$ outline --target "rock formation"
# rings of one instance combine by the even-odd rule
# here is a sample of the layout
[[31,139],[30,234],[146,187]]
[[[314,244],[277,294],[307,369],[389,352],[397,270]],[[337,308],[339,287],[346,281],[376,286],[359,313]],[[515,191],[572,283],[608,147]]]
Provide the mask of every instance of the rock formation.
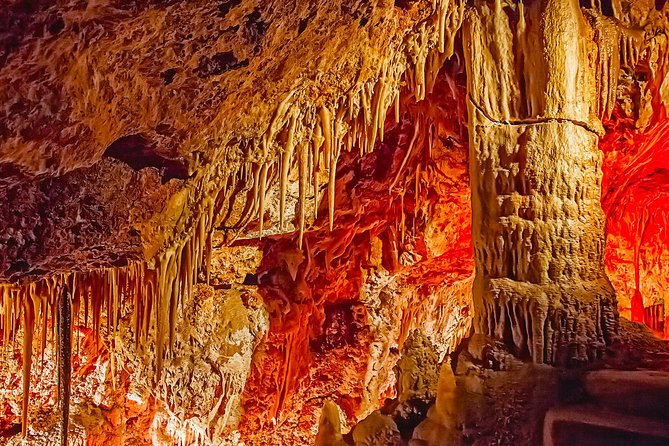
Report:
[[[648,325],[659,337],[669,332],[669,284],[666,279],[669,211],[668,189],[669,6],[659,0],[486,0],[306,1],[222,0],[215,2],[112,0],[82,1],[9,0],[0,4],[0,281],[0,327],[3,363],[0,367],[0,436],[10,444],[156,444],[335,445],[532,444],[550,403],[556,405],[565,367],[632,367],[655,362],[665,347],[618,320],[618,314]],[[505,405],[511,394],[526,406]],[[490,410],[501,407],[505,420],[494,418]]]
[[604,215],[600,205],[601,157],[597,145],[601,124],[598,118],[595,70],[590,61],[597,58],[597,47],[590,38],[593,32],[575,1],[561,2],[545,1],[519,5],[515,10],[503,9],[500,2],[482,2],[467,16],[463,39],[468,68],[473,75],[468,78],[474,252],[477,266],[474,293],[477,331],[504,341],[521,357],[527,357],[539,363],[565,363],[569,360],[586,361],[601,354],[604,347],[617,334],[615,296],[604,270]]

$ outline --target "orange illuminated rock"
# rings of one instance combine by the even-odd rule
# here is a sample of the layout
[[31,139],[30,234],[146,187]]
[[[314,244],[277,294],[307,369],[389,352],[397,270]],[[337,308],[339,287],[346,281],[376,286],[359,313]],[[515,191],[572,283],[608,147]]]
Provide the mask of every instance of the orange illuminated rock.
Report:
[[[535,444],[542,416],[565,387],[568,399],[579,394],[562,364],[616,367],[658,367],[666,357],[650,348],[651,336],[626,323],[627,343],[615,343],[619,313],[668,334],[669,195],[669,119],[669,4],[647,0],[575,1],[440,0],[339,2],[241,0],[48,2],[20,0],[0,6],[0,336],[3,358],[0,365],[0,437],[11,445],[65,443],[65,420],[69,420],[69,444],[336,445]],[[65,289],[71,290],[71,346],[66,318],[57,316]],[[71,380],[70,417],[62,399]],[[71,347],[71,376],[63,359]]]

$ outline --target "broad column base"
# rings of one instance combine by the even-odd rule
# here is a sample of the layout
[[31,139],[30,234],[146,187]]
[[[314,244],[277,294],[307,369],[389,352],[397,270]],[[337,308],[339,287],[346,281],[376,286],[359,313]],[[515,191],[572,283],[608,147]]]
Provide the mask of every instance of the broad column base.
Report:
[[589,362],[601,357],[607,345],[613,342],[618,332],[618,317],[615,293],[607,278],[574,284],[555,284],[541,285],[504,279],[489,279],[477,277],[474,284],[474,305],[477,310],[474,321],[475,331],[503,342],[520,359],[530,359],[535,362],[556,365],[567,365]]

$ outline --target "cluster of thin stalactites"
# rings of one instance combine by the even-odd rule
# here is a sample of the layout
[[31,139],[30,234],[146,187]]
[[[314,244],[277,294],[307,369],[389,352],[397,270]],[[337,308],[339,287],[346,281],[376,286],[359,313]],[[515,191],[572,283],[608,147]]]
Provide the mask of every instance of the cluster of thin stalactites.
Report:
[[[358,84],[346,95],[339,97],[334,103],[318,106],[300,101],[298,91],[290,92],[280,103],[265,133],[253,143],[255,150],[250,153],[261,153],[260,160],[242,164],[238,174],[241,180],[251,185],[251,215],[259,218],[261,235],[265,225],[266,195],[272,184],[279,183],[279,229],[285,231],[285,222],[287,189],[291,173],[296,167],[299,189],[299,203],[295,227],[299,229],[299,244],[301,244],[307,218],[306,200],[309,195],[319,196],[321,178],[327,175],[327,190],[329,223],[332,230],[334,218],[336,165],[343,150],[351,151],[357,148],[361,156],[372,151],[377,140],[383,140],[387,111],[393,108],[395,119],[399,121],[401,82],[404,78],[408,91],[419,102],[431,91],[444,60],[453,54],[455,36],[461,25],[464,15],[464,2],[457,0],[434,0],[433,5],[435,13],[429,20],[420,24],[416,33],[409,35],[402,51],[390,55],[380,63],[377,77]],[[314,206],[315,219],[318,206]]]
[[206,229],[210,224],[211,213],[206,213],[195,224],[194,235],[182,243],[160,254],[151,267],[146,262],[133,262],[126,266],[56,275],[34,282],[0,285],[0,329],[2,333],[3,353],[14,350],[17,334],[22,333],[23,381],[23,430],[25,435],[30,394],[30,379],[34,353],[38,353],[43,362],[46,345],[50,342],[58,350],[63,333],[57,333],[59,307],[63,298],[70,300],[72,326],[91,328],[98,349],[102,340],[109,351],[112,383],[115,388],[117,335],[124,308],[131,308],[132,330],[136,346],[152,337],[155,348],[155,382],[160,379],[164,356],[171,353],[174,342],[178,312],[183,300],[190,296],[201,272],[208,283],[211,257],[211,232]]
[[[380,64],[378,78],[364,82],[331,105],[315,106],[298,102],[293,91],[280,103],[265,134],[253,143],[262,155],[261,161],[243,163],[234,177],[250,184],[252,201],[249,211],[260,220],[260,234],[263,230],[267,191],[277,179],[280,190],[280,228],[285,230],[286,192],[291,171],[298,168],[299,204],[296,226],[299,230],[299,245],[305,232],[306,198],[311,187],[316,197],[320,188],[319,173],[327,175],[329,222],[333,227],[336,164],[343,148],[350,151],[356,146],[362,155],[373,150],[377,139],[383,139],[386,111],[394,106],[395,116],[399,120],[400,82],[403,77],[417,100],[422,100],[432,87],[443,61],[453,53],[454,39],[464,17],[464,2],[460,0],[433,0],[433,15],[419,25],[418,32],[409,36],[403,49]],[[131,308],[132,328],[136,345],[153,338],[155,349],[155,382],[159,380],[165,355],[171,352],[180,305],[191,292],[200,272],[205,272],[208,282],[215,199],[207,200],[189,226],[191,237],[166,249],[151,262],[133,262],[127,266],[53,275],[38,281],[13,284],[0,284],[0,326],[3,349],[14,349],[17,335],[22,333],[23,379],[23,433],[27,430],[31,370],[35,351],[43,358],[47,343],[58,348],[58,309],[61,299],[70,299],[72,325],[92,328],[97,346],[102,342],[109,348],[113,381],[116,335],[124,309]]]

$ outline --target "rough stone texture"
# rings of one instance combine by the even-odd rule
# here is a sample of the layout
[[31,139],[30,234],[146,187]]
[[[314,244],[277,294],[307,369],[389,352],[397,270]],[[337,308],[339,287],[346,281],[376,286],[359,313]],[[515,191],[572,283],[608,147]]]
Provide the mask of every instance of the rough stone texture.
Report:
[[[200,443],[221,443],[238,424],[242,415],[241,396],[251,370],[253,354],[269,329],[268,315],[262,305],[262,298],[250,289],[238,288],[229,290],[215,291],[202,287],[194,294],[193,301],[185,303],[181,326],[177,328],[176,350],[178,354],[165,362],[165,376],[160,385],[157,396],[165,405],[164,412],[157,414],[155,423],[165,423],[165,430],[170,437],[175,439],[191,437],[194,442],[197,435],[201,435]],[[149,371],[140,369],[135,373],[149,375]]]
[[[57,177],[37,178],[25,177],[19,182],[0,185],[0,199],[5,210],[0,238],[3,248],[0,252],[0,266],[6,279],[16,279],[27,274],[42,275],[59,271],[73,271],[109,265],[122,266],[130,260],[143,258],[143,253],[138,248],[142,236],[136,221],[148,222],[155,212],[159,212],[167,206],[167,196],[177,192],[178,186],[174,181],[162,185],[159,175],[152,169],[136,172],[118,161],[103,159],[94,166],[78,169]],[[156,233],[158,229],[146,227],[146,231]]]
[[[426,100],[429,112],[402,101],[400,123],[388,118],[384,140],[375,151],[361,158],[354,153],[342,152],[336,183],[335,230],[328,230],[325,198],[321,204],[317,221],[305,233],[301,250],[296,235],[279,231],[258,239],[257,228],[244,229],[235,241],[224,226],[212,234],[210,288],[199,284],[193,296],[178,304],[179,312],[174,324],[174,344],[163,362],[162,381],[154,392],[150,391],[154,374],[154,310],[149,317],[151,334],[135,353],[133,333],[125,333],[122,353],[133,362],[124,366],[132,373],[132,386],[118,375],[114,392],[109,358],[100,352],[97,367],[82,369],[79,379],[96,376],[73,404],[74,412],[87,414],[74,423],[77,438],[99,439],[109,442],[117,436],[139,444],[172,444],[178,440],[186,443],[268,445],[313,443],[325,399],[335,402],[343,433],[397,392],[395,366],[407,338],[416,329],[421,329],[435,350],[429,357],[441,360],[469,333],[471,325],[471,259],[469,197],[467,186],[467,148],[460,118],[465,112],[464,95],[453,96],[453,91],[464,92],[463,68],[455,58]],[[257,290],[268,316],[268,334],[252,338],[258,342],[252,362],[241,360],[232,385],[225,389],[213,365],[227,373],[228,363],[221,357],[216,363],[210,347],[227,333],[227,321],[234,329],[240,310],[229,302],[238,289]],[[5,411],[7,423],[15,423],[20,413],[19,353],[8,367],[13,378],[10,397],[0,400],[14,405]],[[42,404],[43,412],[52,416],[54,404],[49,403],[48,381],[41,378],[37,360],[31,402]],[[398,428],[402,436],[420,408],[410,403],[401,407]],[[35,420],[35,410],[30,413],[31,436],[45,438],[53,431]],[[135,300],[122,298],[123,308],[131,322]],[[241,381],[246,381],[241,397],[242,417],[235,400]],[[103,319],[101,346],[110,344]],[[201,267],[195,281],[206,282],[206,268]],[[80,321],[76,330],[93,335]],[[184,271],[191,260],[184,259],[177,271]],[[89,402],[88,395],[109,395]],[[227,342],[217,350],[232,348]],[[141,272],[152,279],[151,270]],[[265,314],[253,308],[250,314]],[[246,353],[253,343],[244,343]],[[94,351],[88,360],[96,361]]]
[[[466,188],[467,150],[454,119],[465,110],[464,101],[441,109],[436,100],[452,101],[448,81],[437,83],[433,95],[426,98],[432,105],[430,119],[420,122],[420,128],[430,128],[430,120],[434,120],[433,138],[416,131],[413,111],[422,114],[423,107],[412,109],[399,124],[386,121],[386,135],[376,151],[361,158],[343,152],[338,169],[334,232],[321,223],[328,220],[319,212],[318,224],[305,233],[302,251],[297,246],[296,235],[286,234],[271,236],[261,242],[263,259],[255,275],[270,315],[270,332],[245,390],[245,418],[240,426],[241,437],[248,444],[310,444],[317,431],[317,422],[326,398],[338,405],[348,426],[371,413],[395,393],[396,378],[393,369],[408,334],[419,327],[434,344],[440,359],[452,351],[471,326],[471,272],[473,267],[469,234],[468,192]],[[422,163],[418,193],[414,168],[399,170],[405,157],[409,167]],[[458,74],[460,68],[455,60],[448,70]],[[254,245],[258,240],[242,240],[239,244]],[[464,91],[461,76],[457,82],[458,91]],[[452,209],[462,210],[453,218]],[[394,180],[396,185],[389,193],[389,186]],[[429,253],[427,244],[436,248]],[[431,144],[432,158],[427,157]]]
[[[541,432],[544,421],[550,422],[551,412],[579,414],[579,419],[560,425],[560,431],[570,433],[570,441],[561,444],[579,444],[579,433],[595,442],[605,437],[609,442],[644,442],[645,438],[627,434],[638,426],[624,424],[632,418],[644,417],[647,425],[654,425],[666,432],[667,424],[662,415],[666,405],[663,398],[667,385],[663,379],[669,369],[668,355],[669,344],[651,336],[649,331],[639,324],[621,322],[621,343],[614,344],[615,354],[591,364],[592,369],[569,369],[523,362],[508,353],[504,344],[477,333],[463,342],[451,361],[441,363],[437,393],[422,407],[413,399],[414,407],[419,407],[404,443],[410,446],[499,445],[530,445],[541,444],[545,434],[550,438],[551,432]],[[589,423],[594,419],[606,419],[611,430],[603,437],[600,430],[573,428],[582,422]],[[386,410],[394,404],[387,402],[381,412],[396,417],[396,412]],[[400,417],[393,418],[398,426],[403,425]],[[614,432],[623,433],[623,437],[616,436]]]
[[450,362],[445,362],[441,365],[435,403],[428,411],[425,419],[415,428],[409,446],[444,446],[457,444],[458,439],[457,426],[462,419],[461,410],[458,399],[455,377]]
[[[282,134],[280,146],[273,141],[290,116],[281,108],[294,103],[311,107],[332,107],[368,81],[372,87],[388,70],[389,60],[396,60],[392,82],[396,83],[414,49],[405,50],[405,36],[434,12],[425,2],[410,8],[395,7],[392,2],[300,2],[296,4],[255,1],[209,2],[72,2],[19,1],[2,4],[0,67],[0,136],[0,203],[4,209],[20,212],[21,218],[2,220],[0,239],[10,241],[12,249],[1,252],[0,275],[3,279],[114,264],[114,258],[150,259],[160,250],[193,233],[190,220],[202,213],[202,201],[228,184],[224,199],[241,207],[229,225],[239,223],[248,200],[248,178],[235,181],[243,163],[273,163],[286,143]],[[106,195],[90,194],[73,199],[72,212],[61,215],[62,199],[27,188],[49,189],[54,181],[58,189],[96,190],[102,184],[107,188]],[[33,229],[37,221],[53,229],[45,234],[61,240],[56,254]],[[431,36],[420,45],[419,66],[424,69],[428,46],[439,44]],[[117,196],[127,195],[128,187],[137,194],[123,206],[116,206]],[[132,185],[118,179],[119,174],[138,177]],[[90,234],[78,238],[83,225]],[[269,164],[261,176],[267,182]],[[153,179],[159,175],[168,188]]]
[[[73,348],[76,353],[75,373],[73,377],[70,427],[70,444],[130,444],[219,444],[230,439],[242,413],[241,395],[250,371],[254,351],[267,332],[268,320],[260,298],[251,288],[240,288],[216,291],[200,284],[185,305],[177,329],[178,352],[166,360],[160,385],[155,388],[152,382],[154,375],[152,360],[155,350],[153,342],[136,349],[132,335],[132,319],[129,315],[122,319],[116,347],[112,350],[96,351],[92,330],[76,330],[77,340]],[[32,421],[27,438],[33,444],[58,445],[58,415],[54,409],[55,397],[50,390],[55,378],[53,351],[46,351],[46,362],[36,360],[41,369],[35,376],[35,394],[47,397],[41,406],[32,406]],[[19,413],[21,395],[19,380],[7,380],[3,401],[12,403],[12,411]],[[9,445],[24,444],[19,435],[9,438]]]
[[[606,134],[598,144],[604,154],[602,192],[602,205],[607,217],[606,269],[616,290],[621,315],[645,323],[659,333],[669,334],[666,318],[669,307],[662,297],[667,286],[666,275],[662,269],[669,244],[666,238],[667,200],[666,189],[663,185],[667,183],[666,124],[667,89],[669,78],[667,74],[667,3],[663,2],[621,0],[613,2],[600,10],[594,7],[585,13],[595,30],[595,39],[599,47],[597,74],[600,93],[600,110]],[[650,313],[655,317],[645,317],[645,307],[652,307]],[[603,103],[608,103],[606,110],[601,108]],[[662,309],[666,317],[662,321]]]
[[655,306],[659,311],[655,320],[649,319],[644,322],[657,332],[664,332],[664,337],[669,336],[669,324],[666,319],[669,315],[668,286],[666,267],[669,257],[668,243],[666,227],[668,199],[666,187],[669,162],[666,142],[668,126],[664,121],[653,125],[646,132],[640,134],[630,129],[634,123],[617,116],[611,124],[616,130],[602,139],[600,146],[604,154],[604,171],[602,205],[607,215],[607,233],[606,268],[617,293],[621,315],[639,322],[645,321],[643,308]]
[[[429,401],[434,400],[436,395],[449,385],[440,377],[438,354],[434,346],[418,328],[410,333],[403,347],[399,358],[396,364],[397,388],[396,398],[389,404],[365,417],[353,427],[348,435],[342,436],[335,404],[327,400],[322,409],[317,438],[317,445],[336,445],[349,444],[355,446],[406,445],[416,425],[425,416],[424,411]],[[451,371],[450,378],[454,379]]]
[[436,394],[436,387],[438,379],[439,358],[432,343],[418,330],[414,330],[407,338],[404,344],[401,356],[397,364],[397,369],[396,374],[398,377],[397,388],[398,401],[402,403],[410,399],[419,398],[425,398]]
[[[468,64],[477,76],[469,76],[470,107],[470,172],[472,184],[473,235],[476,270],[474,285],[475,325],[477,331],[504,341],[518,356],[552,364],[591,360],[602,353],[604,346],[612,341],[617,329],[615,296],[604,270],[604,217],[599,200],[601,180],[601,156],[597,147],[597,135],[591,130],[594,83],[589,63],[589,34],[578,29],[588,29],[577,2],[562,3],[549,1],[525,11],[521,8],[511,14],[519,14],[518,33],[544,50],[507,49],[502,53],[510,58],[507,69],[500,71],[511,76],[516,72],[513,67],[532,67],[523,83],[496,79],[497,70],[488,54],[499,53],[500,47],[512,43],[511,32],[498,39],[487,40],[479,27],[508,22],[507,12],[497,9],[491,12],[484,2],[469,15],[465,28],[465,45]],[[532,108],[511,113],[504,104],[525,104],[525,99]],[[526,87],[526,91],[505,89],[520,84]],[[523,27],[524,20],[540,28]],[[538,79],[536,86],[528,81]]]
[[595,48],[592,30],[583,16],[578,2],[571,0],[564,2],[542,1],[504,8],[502,1],[479,0],[468,12],[464,27],[464,47],[470,74],[468,78],[468,94],[472,104],[491,120],[512,123],[525,123],[529,120],[541,120],[550,119],[574,121],[600,129],[602,125],[597,121],[596,104],[595,73],[589,63],[589,58]]
[[341,431],[340,408],[331,400],[327,400],[324,405],[322,410],[315,442],[315,446],[344,446],[345,444]]
[[[27,440],[36,444],[54,443],[57,423],[52,343],[40,339],[49,328],[47,299],[61,286],[77,284],[91,313],[101,315],[100,349],[90,324],[76,322],[71,441],[89,444],[172,444],[321,445],[536,444],[542,412],[556,401],[560,369],[521,363],[520,358],[557,364],[596,359],[602,352],[615,353],[616,367],[666,367],[666,355],[636,343],[606,345],[616,332],[615,302],[602,265],[605,217],[599,205],[601,176],[597,134],[605,157],[602,201],[615,254],[607,265],[618,290],[628,288],[641,307],[659,300],[667,240],[666,182],[667,28],[668,6],[655,1],[471,1],[463,39],[455,38],[465,7],[460,1],[284,2],[225,0],[218,2],[151,1],[77,2],[10,1],[0,4],[0,58],[0,148],[0,206],[7,211],[0,225],[0,278],[49,279],[12,287],[0,283],[3,348],[0,435],[19,443],[22,388],[20,368],[30,357],[30,342],[17,349],[26,333],[34,338]],[[471,142],[476,280],[473,306],[467,132]],[[138,315],[148,316],[145,336],[133,337]],[[80,290],[91,285],[103,291],[87,301]],[[32,307],[41,317],[36,326],[25,316]],[[473,318],[478,331],[463,350]],[[435,400],[434,387],[439,362],[442,378]],[[162,376],[154,386],[156,362],[162,362]],[[37,357],[38,346],[46,347],[46,362]]]
[[669,415],[669,374],[665,371],[640,370],[634,371],[600,370],[588,374],[584,380],[584,390],[598,401],[610,408],[626,413],[644,417],[666,420]]

